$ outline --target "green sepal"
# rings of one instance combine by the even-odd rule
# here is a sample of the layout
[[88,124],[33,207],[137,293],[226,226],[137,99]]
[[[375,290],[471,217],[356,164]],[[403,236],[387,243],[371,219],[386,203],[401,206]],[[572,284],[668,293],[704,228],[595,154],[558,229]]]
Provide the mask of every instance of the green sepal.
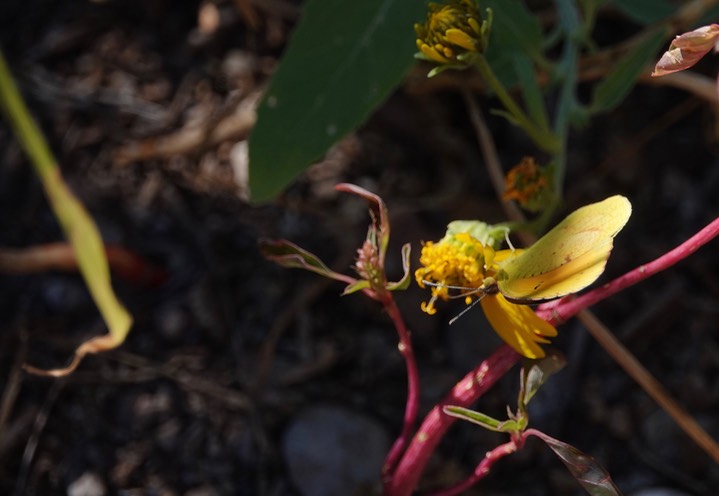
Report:
[[500,432],[509,433],[519,433],[523,431],[527,427],[528,423],[528,418],[520,416],[516,419],[510,419],[500,423],[499,430]]
[[467,66],[462,64],[446,64],[442,65],[439,65],[428,72],[427,79],[433,77],[447,70],[463,70],[467,69]]
[[489,42],[492,30],[493,21],[494,17],[494,11],[490,8],[486,8],[486,18],[482,23],[480,29],[480,33],[482,44],[482,52],[486,51],[489,46]]
[[483,222],[475,220],[455,220],[448,224],[446,233],[444,239],[452,237],[459,233],[467,233],[484,245],[496,248],[503,242],[510,229],[508,223],[501,223],[493,225]]

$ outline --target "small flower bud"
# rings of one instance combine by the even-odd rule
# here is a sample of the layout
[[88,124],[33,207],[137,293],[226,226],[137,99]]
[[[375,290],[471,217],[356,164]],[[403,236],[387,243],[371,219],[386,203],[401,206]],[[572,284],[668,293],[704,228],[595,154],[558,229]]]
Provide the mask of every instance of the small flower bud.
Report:
[[705,55],[714,48],[716,52],[719,41],[719,24],[711,24],[683,34],[676,36],[669,48],[663,55],[655,67],[652,76],[661,76],[687,69],[693,66]]

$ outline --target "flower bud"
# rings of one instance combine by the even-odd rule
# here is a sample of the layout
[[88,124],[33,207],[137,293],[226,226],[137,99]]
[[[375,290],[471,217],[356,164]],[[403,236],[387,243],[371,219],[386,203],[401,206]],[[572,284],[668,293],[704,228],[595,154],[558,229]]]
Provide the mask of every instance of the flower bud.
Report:
[[491,24],[491,10],[488,20],[484,21],[474,0],[448,0],[444,3],[431,3],[427,6],[429,10],[425,24],[415,24],[415,31],[417,35],[416,43],[420,52],[416,57],[440,64],[445,67],[464,68],[472,64],[473,59],[476,55],[484,52],[486,48]]
[[711,24],[683,34],[676,36],[669,48],[662,56],[656,65],[652,76],[661,76],[687,69],[693,66],[705,55],[714,48],[716,52],[719,42],[719,24]]

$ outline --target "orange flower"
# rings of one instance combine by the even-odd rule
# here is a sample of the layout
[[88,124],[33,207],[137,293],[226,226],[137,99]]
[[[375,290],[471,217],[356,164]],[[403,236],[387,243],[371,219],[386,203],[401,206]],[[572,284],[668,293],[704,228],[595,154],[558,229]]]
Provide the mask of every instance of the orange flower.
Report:
[[510,170],[505,177],[505,191],[503,194],[503,200],[515,200],[524,208],[532,212],[540,211],[544,209],[549,199],[550,185],[546,171],[541,168],[532,157],[524,157],[521,162]]

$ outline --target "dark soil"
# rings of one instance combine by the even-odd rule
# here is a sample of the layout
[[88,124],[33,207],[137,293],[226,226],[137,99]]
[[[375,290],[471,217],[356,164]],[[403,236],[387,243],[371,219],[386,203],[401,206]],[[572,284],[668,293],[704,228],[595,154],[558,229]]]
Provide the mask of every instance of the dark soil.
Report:
[[[502,212],[481,161],[479,147],[459,93],[451,89],[427,92],[402,88],[363,127],[268,206],[249,206],[241,174],[243,145],[250,129],[239,127],[218,142],[180,140],[180,149],[127,160],[130,147],[203,124],[209,129],[253,96],[269,76],[301,11],[294,2],[217,2],[31,0],[0,2],[0,44],[55,153],[67,181],[95,218],[107,243],[130,249],[157,270],[141,281],[115,278],[116,291],[136,319],[132,333],[119,350],[86,358],[76,372],[60,381],[21,373],[23,362],[46,368],[65,366],[79,342],[105,329],[81,278],[75,273],[8,274],[0,276],[0,495],[301,495],[305,485],[293,467],[297,447],[290,433],[297,425],[324,428],[307,420],[318,406],[339,414],[339,424],[369,423],[389,443],[400,431],[406,391],[405,371],[391,323],[376,305],[358,295],[339,297],[342,287],[312,274],[282,269],[260,257],[256,241],[265,237],[289,239],[321,256],[329,264],[347,272],[369,222],[364,203],[333,191],[336,182],[353,182],[380,194],[389,204],[393,225],[389,270],[399,277],[399,246],[410,241],[416,258],[422,240],[439,239],[448,220],[463,218],[502,221]],[[616,241],[604,281],[670,250],[716,217],[719,210],[716,116],[709,105],[684,91],[640,85],[619,108],[572,135],[564,212],[619,192],[631,198],[635,211]],[[626,495],[653,487],[690,495],[719,495],[719,469],[575,321],[569,321],[553,344],[569,361],[533,402],[531,425],[600,459]],[[596,313],[714,439],[719,439],[719,261],[715,241],[679,265],[594,307]],[[397,297],[413,333],[423,388],[424,413],[465,373],[500,345],[477,308],[450,327],[446,323],[462,306],[444,304],[436,317],[421,314],[418,303],[428,296],[414,287]],[[22,248],[61,240],[62,234],[31,168],[5,122],[0,122],[0,247]],[[501,461],[473,494],[545,496],[583,494],[560,462],[541,443],[532,440],[523,451]],[[501,438],[467,424],[453,427],[421,482],[425,489],[461,480]],[[500,118],[489,118],[504,165],[511,166],[533,150],[526,140]],[[518,371],[513,371],[476,408],[498,417],[515,404]],[[326,456],[359,464],[365,454],[351,442],[334,442]],[[602,29],[615,36],[635,28],[612,16]],[[376,487],[349,488],[341,494],[372,494]],[[257,25],[238,7],[253,4]],[[342,474],[323,473],[329,486]],[[494,108],[497,102],[482,98],[483,108]]]

